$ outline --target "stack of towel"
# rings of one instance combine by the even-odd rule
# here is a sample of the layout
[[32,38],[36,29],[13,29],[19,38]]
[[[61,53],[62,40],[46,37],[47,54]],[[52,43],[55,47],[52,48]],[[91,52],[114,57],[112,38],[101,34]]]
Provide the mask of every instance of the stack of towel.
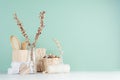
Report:
[[12,62],[11,64],[11,68],[8,68],[8,74],[15,74],[19,73],[19,69],[21,64],[23,63],[20,62]]

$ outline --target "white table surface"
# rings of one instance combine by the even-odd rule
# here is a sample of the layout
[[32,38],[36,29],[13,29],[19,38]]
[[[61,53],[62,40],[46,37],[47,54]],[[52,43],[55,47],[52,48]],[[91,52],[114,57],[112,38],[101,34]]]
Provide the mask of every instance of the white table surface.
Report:
[[118,71],[114,72],[114,71],[110,72],[72,72],[68,73],[56,74],[41,74],[41,73],[26,75],[18,75],[20,74],[13,75],[9,75],[4,73],[3,75],[1,72],[0,76],[0,80],[120,80],[120,72]]

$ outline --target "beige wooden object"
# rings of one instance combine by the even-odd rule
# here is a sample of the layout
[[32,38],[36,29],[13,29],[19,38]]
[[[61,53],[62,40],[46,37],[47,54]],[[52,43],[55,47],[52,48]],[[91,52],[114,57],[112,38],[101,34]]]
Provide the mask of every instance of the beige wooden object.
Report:
[[12,55],[12,61],[15,62],[13,61],[18,62],[26,62],[28,57],[27,58],[28,54],[28,50],[13,50]]
[[21,50],[27,50],[27,42],[25,41],[21,43]]

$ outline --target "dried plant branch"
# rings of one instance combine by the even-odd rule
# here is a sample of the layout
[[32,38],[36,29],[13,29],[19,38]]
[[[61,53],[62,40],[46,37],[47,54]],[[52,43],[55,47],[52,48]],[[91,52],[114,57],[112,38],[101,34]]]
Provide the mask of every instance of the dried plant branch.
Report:
[[63,52],[62,47],[60,42],[56,39],[53,39],[53,40],[55,43],[60,53],[61,58],[63,54]]
[[15,12],[14,17],[15,21],[16,19],[17,24],[21,31],[23,36],[25,37],[26,41],[28,44],[29,46],[30,44],[28,36],[25,31],[22,24],[18,18]]
[[33,46],[36,46],[37,41],[44,27],[44,17],[45,11],[41,12],[40,13],[40,17],[39,15],[40,19],[40,25],[37,32],[35,36],[35,41],[33,42]]

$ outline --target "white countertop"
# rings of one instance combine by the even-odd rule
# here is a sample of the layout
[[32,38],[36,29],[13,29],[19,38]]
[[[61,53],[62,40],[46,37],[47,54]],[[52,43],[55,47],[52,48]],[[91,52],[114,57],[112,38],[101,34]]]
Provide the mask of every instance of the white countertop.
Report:
[[118,71],[115,72],[113,71],[111,72],[72,72],[68,73],[56,74],[41,74],[41,73],[26,75],[18,75],[20,74],[12,75],[4,74],[0,74],[0,80],[120,80],[120,72]]

